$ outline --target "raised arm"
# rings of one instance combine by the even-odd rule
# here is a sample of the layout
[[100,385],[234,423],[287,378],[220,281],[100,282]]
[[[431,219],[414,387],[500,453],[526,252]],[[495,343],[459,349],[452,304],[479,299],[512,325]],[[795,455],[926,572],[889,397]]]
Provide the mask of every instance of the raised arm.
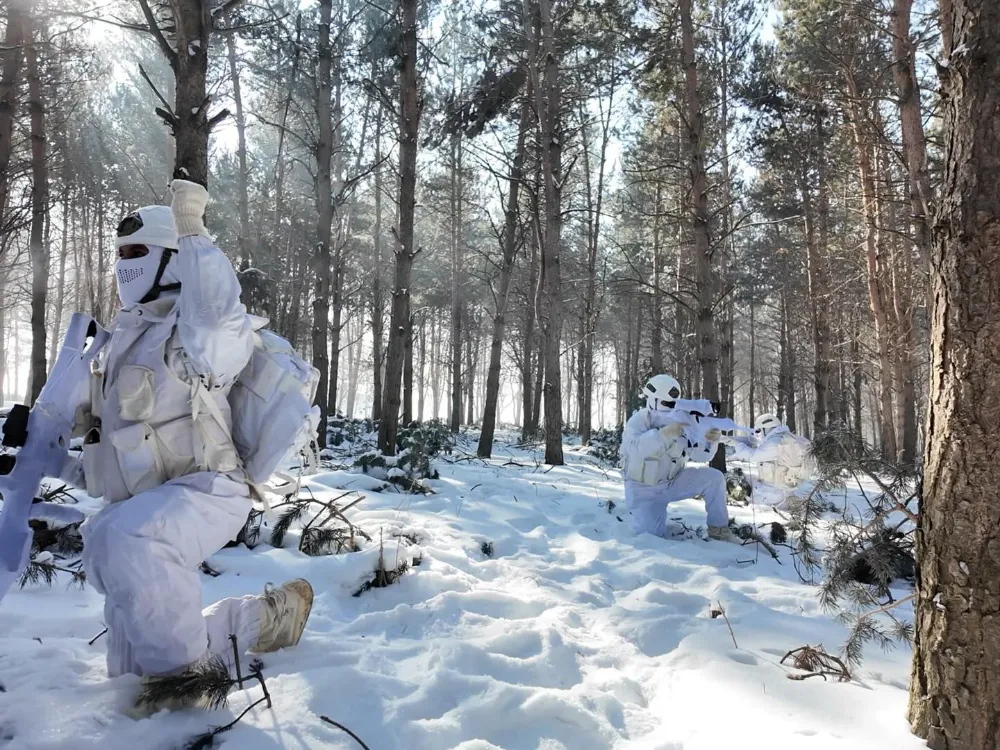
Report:
[[230,386],[248,362],[253,350],[252,329],[244,306],[240,301],[241,289],[232,264],[207,236],[203,218],[208,199],[207,189],[198,184],[183,180],[174,180],[170,187],[173,194],[172,208],[179,238],[177,264],[181,285],[178,304],[178,330],[183,348],[193,368],[209,389]]

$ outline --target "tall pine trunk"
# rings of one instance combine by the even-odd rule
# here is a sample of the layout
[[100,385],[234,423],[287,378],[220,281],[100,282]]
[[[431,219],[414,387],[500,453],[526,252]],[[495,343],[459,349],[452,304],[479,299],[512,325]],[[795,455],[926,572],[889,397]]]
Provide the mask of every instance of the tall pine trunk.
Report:
[[517,141],[509,178],[505,207],[505,218],[502,239],[503,258],[496,296],[496,310],[493,317],[489,367],[488,368],[484,411],[477,453],[480,457],[490,457],[495,431],[500,382],[502,350],[511,283],[518,247],[518,207],[520,186],[522,178],[526,136],[531,123],[530,92],[521,103]]
[[456,133],[451,140],[450,187],[452,275],[451,320],[451,407],[450,425],[452,433],[457,433],[461,424],[462,400],[462,332],[463,312],[462,289],[462,255],[464,236],[463,223],[462,147],[461,136]]
[[942,2],[945,69],[941,69],[945,144],[943,182],[934,235],[931,381],[917,545],[917,595],[913,668],[910,686],[909,716],[913,729],[934,750],[977,750],[997,747],[1000,724],[1000,590],[1000,508],[995,495],[1000,482],[1000,465],[995,458],[995,447],[1000,439],[1000,408],[996,342],[1000,339],[1000,197],[995,178],[1000,172],[1000,87],[1000,4],[973,0]]
[[[31,161],[32,184],[31,195],[31,220],[29,245],[32,277],[31,320],[32,340],[29,385],[29,403],[33,405],[47,380],[46,345],[46,311],[49,253],[44,238],[44,229],[48,206],[49,192],[46,133],[45,128],[45,108],[38,59],[37,45],[32,43],[26,49],[26,72],[28,83],[28,107],[30,115]],[[33,42],[33,19],[25,16],[25,41]]]
[[[702,372],[702,397],[717,403],[720,399],[719,376],[719,356],[713,311],[716,293],[715,273],[712,266],[712,249],[709,235],[710,221],[708,198],[708,179],[705,161],[705,147],[703,139],[703,112],[698,87],[697,63],[695,54],[692,0],[680,0],[679,6],[682,40],[682,57],[685,76],[686,135],[688,147],[689,173],[692,186],[689,209],[692,223],[696,261],[698,302],[697,322],[699,346],[699,362]],[[725,472],[725,452],[719,449],[712,461],[712,466]]]
[[397,8],[399,31],[400,104],[399,109],[399,200],[398,204],[399,226],[395,251],[395,285],[393,291],[384,388],[382,416],[379,428],[379,449],[386,455],[395,455],[405,342],[409,319],[410,285],[415,254],[414,241],[414,217],[416,198],[416,165],[420,109],[420,94],[416,68],[418,47],[417,42],[417,20],[418,0],[399,0]]
[[562,170],[563,132],[561,116],[561,83],[552,5],[552,0],[538,0],[537,5],[525,0],[525,18],[533,89],[539,125],[539,149],[544,202],[544,219],[540,244],[544,295],[544,314],[542,318],[544,375],[545,463],[558,466],[564,463],[562,437],[562,391],[560,357],[563,311],[560,258],[563,177]]
[[[18,85],[23,59],[26,25],[25,16],[19,2],[14,1],[7,3],[6,28],[2,52],[3,64],[0,73],[0,232],[6,231],[6,214],[10,181],[9,165],[12,152],[12,140],[14,123],[17,115],[18,95]],[[6,250],[5,246],[0,246],[0,254]]]
[[332,55],[330,37],[330,28],[332,16],[332,0],[320,0],[320,15],[317,33],[316,111],[318,119],[317,140],[315,151],[317,170],[315,179],[317,200],[316,246],[313,256],[314,289],[312,307],[312,364],[318,369],[320,376],[317,392],[317,404],[322,412],[318,439],[320,447],[325,446],[326,420],[330,412],[328,397],[330,370],[329,345],[329,328],[331,277],[331,238],[333,214],[331,172],[331,162],[333,142],[331,103],[332,96],[331,81]]
[[[237,187],[239,222],[237,243],[241,269],[249,268],[251,261],[249,216],[248,171],[245,123],[239,67],[236,51],[236,34],[230,33],[226,35],[227,54],[232,82],[235,108],[235,121],[237,132],[237,153],[239,168]],[[224,13],[226,25],[231,26],[231,15],[227,7]]]
[[892,381],[893,373],[890,352],[890,333],[885,297],[881,281],[883,263],[876,190],[868,139],[858,89],[852,75],[849,71],[846,75],[848,91],[851,98],[851,126],[854,134],[865,224],[865,253],[869,299],[875,323],[875,337],[879,366],[880,439],[882,454],[885,458],[893,460],[897,459],[897,443],[893,422]]
[[903,153],[907,169],[914,243],[926,267],[931,247],[931,219],[935,206],[934,196],[929,174],[920,98],[920,92],[915,68],[916,46],[910,35],[910,21],[913,0],[893,0],[891,33],[892,37],[893,63],[892,70],[898,93],[897,107],[899,111]]

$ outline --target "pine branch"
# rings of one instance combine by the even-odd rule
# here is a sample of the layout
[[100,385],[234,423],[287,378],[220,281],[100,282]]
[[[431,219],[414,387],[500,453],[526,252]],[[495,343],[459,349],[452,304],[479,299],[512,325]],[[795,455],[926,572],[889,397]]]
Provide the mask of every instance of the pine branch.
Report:
[[181,673],[174,675],[161,676],[144,681],[136,703],[137,707],[147,705],[156,706],[178,702],[182,703],[202,699],[208,709],[215,710],[225,706],[228,700],[228,694],[234,683],[223,660],[218,656],[214,655],[190,666]]

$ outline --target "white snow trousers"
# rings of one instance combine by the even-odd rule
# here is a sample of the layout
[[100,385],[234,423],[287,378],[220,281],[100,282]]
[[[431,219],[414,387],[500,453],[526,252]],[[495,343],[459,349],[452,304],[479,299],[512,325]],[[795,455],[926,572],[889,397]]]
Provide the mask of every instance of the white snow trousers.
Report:
[[128,673],[143,675],[167,674],[181,669],[210,654],[221,656],[232,672],[234,659],[229,634],[235,634],[241,652],[247,650],[259,637],[261,603],[257,597],[227,598],[202,610],[199,564],[237,536],[252,506],[246,485],[221,474],[202,472],[176,479],[123,501],[109,505],[83,525],[84,565],[90,583],[105,596],[105,623],[108,629],[107,667],[110,677]]
[[726,483],[722,472],[707,466],[686,466],[671,480],[652,485],[629,481],[625,482],[625,493],[626,503],[631,513],[634,533],[648,533],[665,537],[667,507],[668,503],[700,496],[704,499],[708,526],[726,526],[728,522],[728,512],[726,502]]

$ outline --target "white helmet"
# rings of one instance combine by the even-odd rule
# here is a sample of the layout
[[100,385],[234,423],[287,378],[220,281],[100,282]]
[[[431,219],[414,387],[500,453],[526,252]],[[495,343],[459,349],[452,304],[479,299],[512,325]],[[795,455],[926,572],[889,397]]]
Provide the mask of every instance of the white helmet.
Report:
[[116,263],[115,270],[119,296],[125,309],[154,300],[163,292],[177,290],[180,286],[176,265],[172,260],[178,249],[178,238],[171,209],[166,206],[153,205],[141,208],[124,217],[119,224],[115,244],[118,249],[128,245],[144,245],[149,251],[141,257],[119,258]]
[[178,246],[178,239],[171,207],[160,205],[152,205],[137,209],[123,218],[118,226],[115,247],[117,249],[125,245],[139,245],[156,246],[176,250]]
[[652,410],[673,408],[673,403],[682,396],[679,382],[674,378],[665,374],[658,374],[649,379],[642,389],[647,401],[647,407]]
[[755,432],[759,432],[766,436],[770,431],[777,427],[781,426],[781,422],[774,414],[766,413],[759,416],[755,421],[754,426]]

